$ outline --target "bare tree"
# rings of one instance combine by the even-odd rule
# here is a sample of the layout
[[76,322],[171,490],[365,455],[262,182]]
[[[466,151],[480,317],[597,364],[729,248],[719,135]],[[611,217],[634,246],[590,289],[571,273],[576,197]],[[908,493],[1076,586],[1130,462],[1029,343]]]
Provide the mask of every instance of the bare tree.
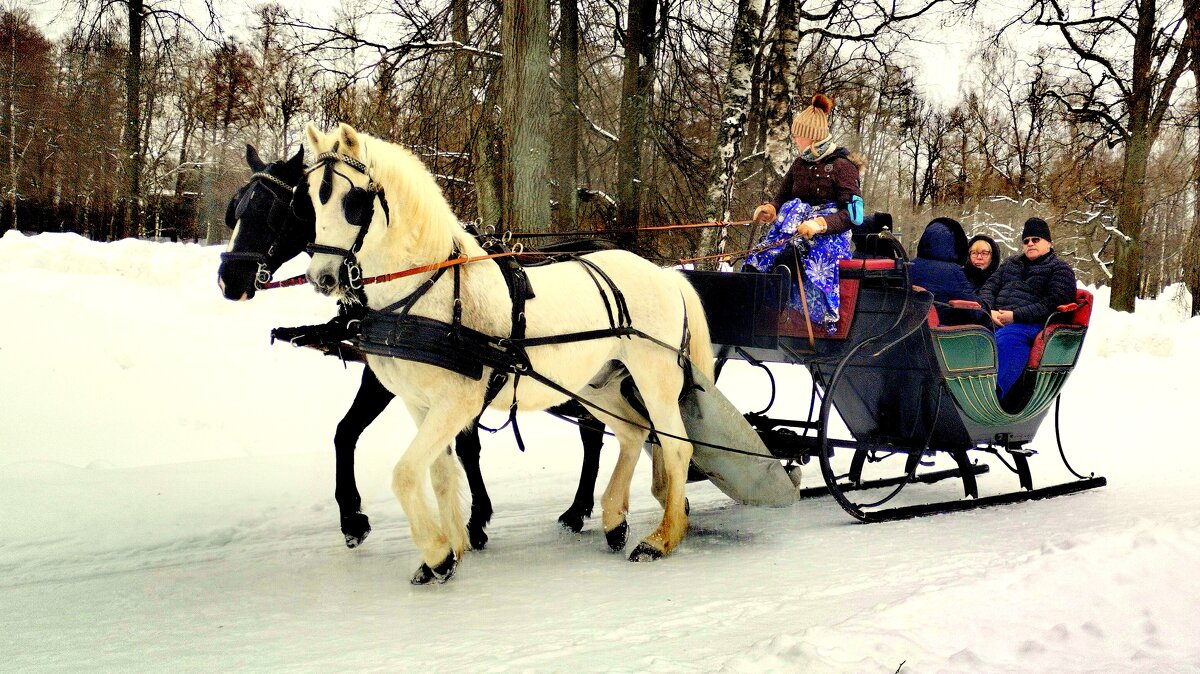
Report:
[[505,48],[502,60],[502,116],[505,135],[505,162],[504,181],[505,227],[510,230],[527,232],[550,231],[549,158],[549,56],[549,0],[507,0],[504,4],[502,39]]
[[627,249],[635,249],[637,245],[635,231],[640,224],[642,169],[642,141],[644,137],[645,122],[650,104],[651,86],[655,69],[655,33],[657,0],[629,0],[626,27],[624,33],[624,61],[620,105],[620,130],[617,150],[618,156],[617,181],[618,227],[624,232],[618,235],[618,243]]
[[560,0],[559,53],[559,94],[560,98],[557,142],[553,144],[554,152],[555,176],[558,189],[557,199],[558,203],[557,224],[560,230],[575,229],[578,218],[578,171],[580,140],[580,98],[579,79],[580,21],[578,0]]
[[[36,140],[44,138],[44,120],[51,97],[44,94],[51,88],[53,73],[50,43],[33,24],[28,13],[24,10],[10,11],[0,13],[0,47],[5,51],[0,69],[3,81],[3,128],[0,132],[4,137],[7,165],[7,188],[4,192],[4,199],[7,203],[10,229],[18,229],[17,201],[22,198],[24,171],[27,155]],[[45,152],[47,148],[39,147],[37,152]]]
[[[1193,316],[1200,315],[1200,39],[1193,38],[1191,45],[1191,65],[1193,80],[1196,84],[1195,91],[1195,115],[1193,120],[1196,130],[1197,144],[1192,173],[1193,201],[1192,224],[1183,249],[1183,279],[1192,294],[1192,303],[1191,312]],[[1188,15],[1189,29],[1193,36],[1200,34],[1200,12],[1194,12]]]
[[1123,145],[1121,187],[1116,206],[1118,230],[1113,270],[1111,307],[1124,311],[1133,311],[1145,263],[1142,232],[1146,211],[1146,177],[1149,158],[1172,104],[1176,87],[1192,56],[1191,43],[1197,39],[1193,23],[1186,20],[1200,10],[1199,0],[1183,0],[1160,8],[1156,0],[1121,0],[1093,3],[1086,8],[1065,7],[1059,0],[1035,0],[1020,18],[1024,24],[1051,28],[1063,41],[1060,50],[1079,74],[1078,86],[1061,91],[1050,90],[1069,113],[1106,129],[1113,145]]

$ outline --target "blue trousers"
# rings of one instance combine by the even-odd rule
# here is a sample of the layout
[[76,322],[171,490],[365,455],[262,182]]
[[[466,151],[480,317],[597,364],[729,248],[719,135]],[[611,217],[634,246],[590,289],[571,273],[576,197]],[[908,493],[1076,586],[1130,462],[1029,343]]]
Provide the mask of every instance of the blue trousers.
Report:
[[997,350],[997,386],[1002,399],[1018,379],[1024,370],[1030,354],[1033,343],[1042,326],[1037,324],[1014,323],[1000,328],[995,331],[995,342]]

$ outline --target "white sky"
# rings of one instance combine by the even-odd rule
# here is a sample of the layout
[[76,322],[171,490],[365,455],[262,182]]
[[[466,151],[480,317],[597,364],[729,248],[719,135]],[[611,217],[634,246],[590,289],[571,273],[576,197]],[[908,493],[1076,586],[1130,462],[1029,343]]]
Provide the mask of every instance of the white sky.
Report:
[[[917,82],[922,92],[933,103],[948,106],[955,104],[960,96],[960,84],[969,69],[969,55],[980,43],[982,32],[981,24],[989,22],[1001,13],[1009,14],[1015,11],[1013,6],[1004,7],[994,6],[979,11],[972,20],[949,26],[932,25],[940,22],[930,21],[930,26],[905,45],[904,50],[912,55],[917,69]],[[61,35],[70,25],[72,13],[63,10],[77,0],[0,0],[0,6],[19,7],[30,10],[36,24],[52,38]],[[254,7],[262,3],[257,0],[214,0],[223,28],[236,35],[245,33],[244,26],[252,19]],[[298,0],[287,5],[292,9],[303,8],[309,19],[314,20],[316,14],[325,14],[336,5],[326,1]],[[203,18],[206,14],[201,0],[178,0],[185,4],[195,4],[194,16]]]

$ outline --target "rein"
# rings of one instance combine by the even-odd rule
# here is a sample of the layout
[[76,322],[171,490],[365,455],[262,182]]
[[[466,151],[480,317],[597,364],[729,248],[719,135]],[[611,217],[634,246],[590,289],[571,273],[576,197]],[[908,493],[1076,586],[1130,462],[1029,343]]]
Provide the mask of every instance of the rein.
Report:
[[[500,253],[477,256],[465,256],[453,257],[439,262],[381,275],[362,278],[359,282],[363,285],[388,282],[397,279],[446,268],[479,261],[514,256],[522,253],[518,250]],[[266,284],[262,289],[270,289],[308,284],[308,278],[302,274],[287,279]]]
[[661,231],[685,229],[713,228],[731,226],[742,226],[752,224],[753,220],[743,220],[739,221],[709,221],[705,222],[642,227],[627,230],[619,229],[586,230],[567,232],[508,232],[504,237],[517,239],[524,238],[591,236],[617,235],[648,231]]

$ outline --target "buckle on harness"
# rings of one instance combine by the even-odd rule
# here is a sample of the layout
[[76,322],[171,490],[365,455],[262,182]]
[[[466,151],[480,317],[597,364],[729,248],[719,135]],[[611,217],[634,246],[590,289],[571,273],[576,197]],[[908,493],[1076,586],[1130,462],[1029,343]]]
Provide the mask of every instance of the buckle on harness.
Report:
[[363,276],[361,268],[358,264],[347,259],[346,267],[347,285],[353,290],[360,290],[363,286]]
[[260,290],[264,289],[265,285],[271,281],[271,273],[267,266],[263,262],[259,262],[256,270],[255,283],[256,289]]

